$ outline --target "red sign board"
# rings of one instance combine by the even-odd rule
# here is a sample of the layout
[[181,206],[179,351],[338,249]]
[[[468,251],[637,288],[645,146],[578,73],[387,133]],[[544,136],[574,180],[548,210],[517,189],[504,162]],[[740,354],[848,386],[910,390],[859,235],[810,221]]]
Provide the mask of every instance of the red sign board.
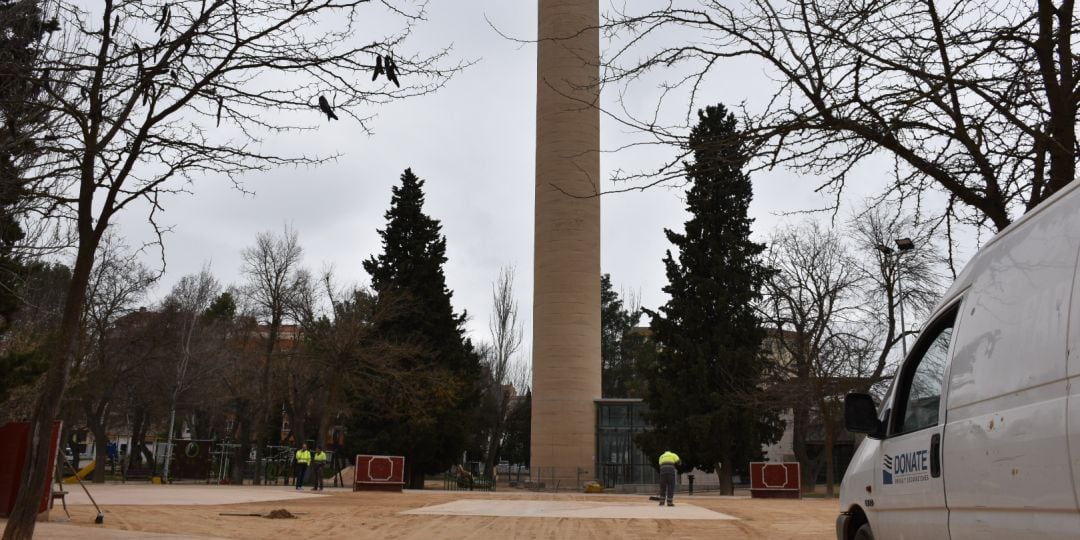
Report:
[[756,498],[801,498],[801,471],[799,463],[751,462],[751,497]]
[[[14,506],[16,497],[21,485],[23,468],[29,455],[29,449],[31,424],[24,422],[11,422],[0,427],[0,517],[9,516]],[[61,426],[61,422],[54,421],[52,428],[50,452],[46,479],[47,485],[39,507],[39,513],[46,512],[49,508],[53,478]]]
[[405,457],[398,456],[357,455],[354,479],[354,491],[402,491],[404,484],[404,469]]

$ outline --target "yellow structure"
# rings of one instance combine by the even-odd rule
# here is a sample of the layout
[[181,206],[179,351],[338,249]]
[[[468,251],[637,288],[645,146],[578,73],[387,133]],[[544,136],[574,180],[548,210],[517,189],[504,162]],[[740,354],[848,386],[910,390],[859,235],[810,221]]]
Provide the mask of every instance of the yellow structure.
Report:
[[595,400],[601,396],[600,322],[599,73],[599,0],[538,0],[538,62],[533,323],[533,373],[531,471],[537,481],[557,481],[563,486],[580,485],[595,478]]
[[85,479],[94,471],[96,464],[96,460],[91,460],[87,465],[78,470],[78,472],[74,475],[65,477],[63,481],[66,484],[74,484],[81,480]]

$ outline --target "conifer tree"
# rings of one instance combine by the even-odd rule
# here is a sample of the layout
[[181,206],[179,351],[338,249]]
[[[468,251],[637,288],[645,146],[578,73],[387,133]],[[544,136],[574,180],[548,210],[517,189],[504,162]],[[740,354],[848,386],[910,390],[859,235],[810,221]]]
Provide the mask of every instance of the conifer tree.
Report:
[[641,398],[642,385],[635,366],[638,358],[647,353],[650,345],[643,336],[633,331],[641,312],[631,296],[629,306],[612,287],[610,273],[601,275],[601,349],[602,371],[602,396],[606,398]]
[[40,2],[28,0],[0,0],[0,332],[6,331],[20,304],[16,291],[21,274],[26,270],[16,251],[16,246],[25,239],[25,232],[20,222],[34,198],[25,173],[43,154],[37,133],[48,118],[50,107],[44,85],[48,83],[37,66],[43,43],[48,33],[56,31],[58,27],[56,20],[46,20],[42,14]]
[[762,375],[765,366],[760,347],[764,334],[753,305],[760,297],[761,286],[770,273],[760,259],[765,246],[750,240],[752,219],[746,215],[753,195],[750,179],[743,171],[747,158],[733,117],[722,104],[699,111],[699,124],[692,130],[688,143],[694,162],[684,164],[690,186],[686,198],[690,217],[683,232],[664,231],[677,250],[677,257],[669,249],[664,260],[669,283],[664,289],[671,297],[658,311],[644,310],[651,318],[651,331],[658,353],[641,363],[642,374],[647,382],[646,400],[653,429],[639,436],[639,443],[648,455],[657,455],[667,449],[675,451],[683,459],[683,467],[718,472],[722,490],[730,494],[732,472],[760,456],[762,444],[775,441],[779,434],[777,417],[761,408]]
[[602,371],[602,396],[607,397],[625,397],[625,381],[623,376],[625,372],[620,347],[623,336],[631,329],[632,325],[629,314],[625,310],[617,292],[612,287],[610,275],[605,273],[601,277],[601,349]]
[[423,488],[423,475],[443,471],[460,458],[478,421],[480,360],[471,343],[464,335],[465,314],[455,314],[451,303],[452,293],[447,287],[443,267],[446,260],[446,241],[439,222],[424,213],[423,181],[407,168],[401,177],[401,185],[394,188],[390,208],[386,213],[387,227],[380,231],[384,253],[364,261],[364,267],[371,277],[371,284],[386,315],[378,318],[373,334],[388,342],[404,344],[403,351],[395,361],[397,370],[406,381],[404,394],[393,384],[371,389],[354,401],[354,426],[359,448],[405,455],[410,487]]

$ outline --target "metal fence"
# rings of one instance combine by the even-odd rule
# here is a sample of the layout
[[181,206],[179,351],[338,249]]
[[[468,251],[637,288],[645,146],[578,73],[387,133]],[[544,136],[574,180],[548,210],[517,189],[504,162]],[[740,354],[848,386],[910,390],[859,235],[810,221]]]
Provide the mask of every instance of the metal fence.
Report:
[[448,491],[487,491],[492,492],[496,491],[496,480],[468,475],[463,475],[452,472],[447,472],[444,476],[444,489]]
[[[252,483],[257,475],[261,483],[268,485],[289,485],[295,483],[297,468],[295,462],[296,447],[281,445],[262,446],[262,460],[255,461],[255,448],[248,445],[249,453],[245,456],[238,456],[241,444],[231,442],[175,440],[171,453],[166,442],[151,443],[150,455],[134,467],[129,465],[131,458],[126,454],[121,454],[116,461],[119,465],[118,473],[122,482],[151,482],[156,477],[171,483],[203,483],[226,484],[239,481],[245,484]],[[330,485],[344,484],[339,479],[341,469],[350,464],[327,449],[327,463],[323,469],[324,481]],[[183,466],[185,454],[187,458],[202,457],[206,461],[198,464],[198,473],[192,473]],[[169,478],[165,477],[164,472],[167,456],[171,456]],[[309,468],[307,485],[313,485],[313,479]]]
[[585,483],[594,481],[594,475],[593,471],[581,468],[539,467],[534,467],[524,471],[525,478],[519,473],[516,487],[537,491],[582,491]]

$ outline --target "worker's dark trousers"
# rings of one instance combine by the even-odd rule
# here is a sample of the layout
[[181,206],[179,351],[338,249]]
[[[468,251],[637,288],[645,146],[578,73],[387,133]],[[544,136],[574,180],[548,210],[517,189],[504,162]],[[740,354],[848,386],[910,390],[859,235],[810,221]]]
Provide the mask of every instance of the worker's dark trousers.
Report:
[[661,489],[660,496],[661,502],[667,501],[669,504],[673,501],[676,479],[676,470],[674,466],[666,465],[662,465],[660,468],[660,483]]
[[296,488],[298,489],[302,489],[304,482],[308,466],[309,465],[301,463],[297,465]]
[[313,485],[313,489],[317,489],[321,490],[323,487],[323,475],[322,471],[323,467],[323,463],[315,462],[312,466]]

